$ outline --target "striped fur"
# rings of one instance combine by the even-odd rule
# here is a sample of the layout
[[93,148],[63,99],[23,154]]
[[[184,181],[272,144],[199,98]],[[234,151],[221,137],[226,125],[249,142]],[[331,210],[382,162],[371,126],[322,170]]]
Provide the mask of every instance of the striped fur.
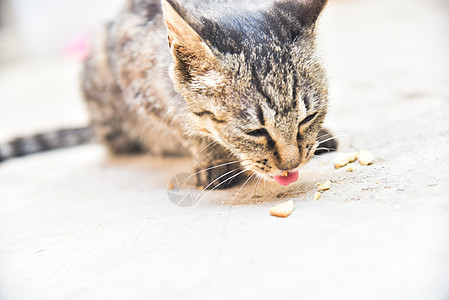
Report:
[[0,144],[0,162],[14,158],[21,157],[36,153],[74,146],[91,142],[94,138],[92,128],[88,127],[83,128],[63,129],[45,133],[41,133],[26,137],[22,137],[16,138],[6,143]]
[[256,2],[252,0],[128,0],[121,13],[98,33],[94,41],[91,54],[85,63],[82,78],[82,88],[93,128],[66,129],[13,140],[0,146],[0,161],[31,154],[91,142],[94,134],[115,154],[125,154],[139,152],[173,156],[193,155],[197,170],[208,170],[198,173],[197,184],[211,188],[227,187],[237,183],[244,174],[242,170],[246,169],[260,177],[269,179],[288,170],[295,170],[309,161],[313,155],[325,150],[335,150],[337,143],[330,139],[331,133],[321,128],[327,112],[328,95],[326,74],[315,54],[316,22],[328,0],[264,0]]
[[[122,12],[97,35],[91,54],[85,65],[83,76],[83,92],[96,133],[113,154],[123,154],[138,151],[160,155],[193,155],[198,170],[209,169],[199,173],[197,184],[210,187],[226,187],[239,181],[230,179],[225,174],[234,175],[244,169],[268,179],[287,170],[295,170],[309,161],[320,143],[331,136],[321,128],[327,112],[328,94],[326,75],[315,53],[316,22],[328,0],[225,0],[129,0]],[[329,141],[319,147],[320,151],[336,148],[336,142]]]

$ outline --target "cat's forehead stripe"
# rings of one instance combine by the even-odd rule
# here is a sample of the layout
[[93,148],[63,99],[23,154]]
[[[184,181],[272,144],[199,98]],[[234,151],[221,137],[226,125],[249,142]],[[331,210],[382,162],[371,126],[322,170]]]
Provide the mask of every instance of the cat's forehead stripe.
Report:
[[257,117],[261,125],[264,126],[265,124],[265,119],[263,111],[260,105],[257,105]]
[[295,109],[297,106],[299,99],[297,99],[299,86],[297,73],[295,69],[293,69],[293,78],[292,95],[292,100],[291,104],[293,109]]
[[206,117],[206,116],[211,120],[216,123],[220,123],[221,124],[226,123],[226,121],[218,119],[215,115],[215,114],[209,111],[205,110],[198,112],[194,112],[192,113],[199,117]]
[[303,94],[302,97],[302,101],[304,104],[306,111],[309,111],[310,105],[310,99],[307,94]]
[[272,108],[274,104],[272,99],[271,98],[266,92],[263,88],[263,86],[260,79],[257,74],[257,71],[254,65],[253,65],[251,69],[252,73],[252,77],[254,85],[257,91],[258,92],[264,97],[267,102],[268,106]]
[[[291,88],[291,99],[282,103],[283,104],[279,103],[278,99],[271,97],[266,88],[271,88],[262,82],[259,75],[253,66],[252,73],[253,83],[256,91],[266,100],[265,108],[278,113],[285,114],[291,111],[294,111],[298,109],[298,105],[305,107],[305,112],[309,111],[310,103],[308,96],[303,96],[296,71],[292,71],[290,75],[292,79]],[[256,113],[259,114],[259,111],[256,107]],[[258,119],[260,120],[259,115],[257,115]]]
[[298,80],[297,75],[295,71],[293,71],[293,78],[292,95],[292,104],[297,102],[297,96]]

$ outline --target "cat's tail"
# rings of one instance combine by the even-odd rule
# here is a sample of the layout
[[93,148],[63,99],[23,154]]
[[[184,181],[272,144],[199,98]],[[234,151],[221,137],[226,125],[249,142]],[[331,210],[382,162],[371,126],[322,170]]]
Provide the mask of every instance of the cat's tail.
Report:
[[41,133],[26,137],[19,137],[5,143],[0,143],[0,163],[9,159],[47,151],[74,146],[88,143],[94,140],[94,135],[92,127],[85,127],[81,128],[62,129],[45,133]]

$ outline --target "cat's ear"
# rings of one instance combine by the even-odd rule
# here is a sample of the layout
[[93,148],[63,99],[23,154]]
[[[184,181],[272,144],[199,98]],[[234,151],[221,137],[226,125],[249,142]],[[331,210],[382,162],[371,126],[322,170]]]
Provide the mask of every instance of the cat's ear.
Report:
[[212,59],[214,56],[211,50],[201,37],[189,23],[194,23],[194,22],[183,8],[173,0],[161,0],[164,17],[167,26],[168,34],[168,40],[169,46],[173,53],[176,59],[182,57],[192,60],[198,60],[203,61],[206,59]]
[[303,15],[303,20],[300,20],[306,25],[314,25],[317,21],[328,2],[328,0],[302,0],[304,1],[303,6],[305,8],[306,14]]
[[324,8],[328,2],[328,0],[286,0],[275,3],[275,8],[281,12],[291,20],[295,20],[295,22],[303,28],[314,28],[315,24]]

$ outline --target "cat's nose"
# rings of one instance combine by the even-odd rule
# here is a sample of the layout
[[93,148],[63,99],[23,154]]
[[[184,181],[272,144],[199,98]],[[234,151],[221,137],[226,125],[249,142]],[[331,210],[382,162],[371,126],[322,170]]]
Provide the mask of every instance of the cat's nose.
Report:
[[292,160],[282,160],[277,162],[276,165],[278,169],[284,171],[288,171],[297,168],[300,164],[299,157],[298,159]]
[[278,169],[283,170],[291,170],[297,168],[300,164],[300,160],[299,151],[297,147],[293,146],[288,146],[277,150],[274,155],[276,166]]

